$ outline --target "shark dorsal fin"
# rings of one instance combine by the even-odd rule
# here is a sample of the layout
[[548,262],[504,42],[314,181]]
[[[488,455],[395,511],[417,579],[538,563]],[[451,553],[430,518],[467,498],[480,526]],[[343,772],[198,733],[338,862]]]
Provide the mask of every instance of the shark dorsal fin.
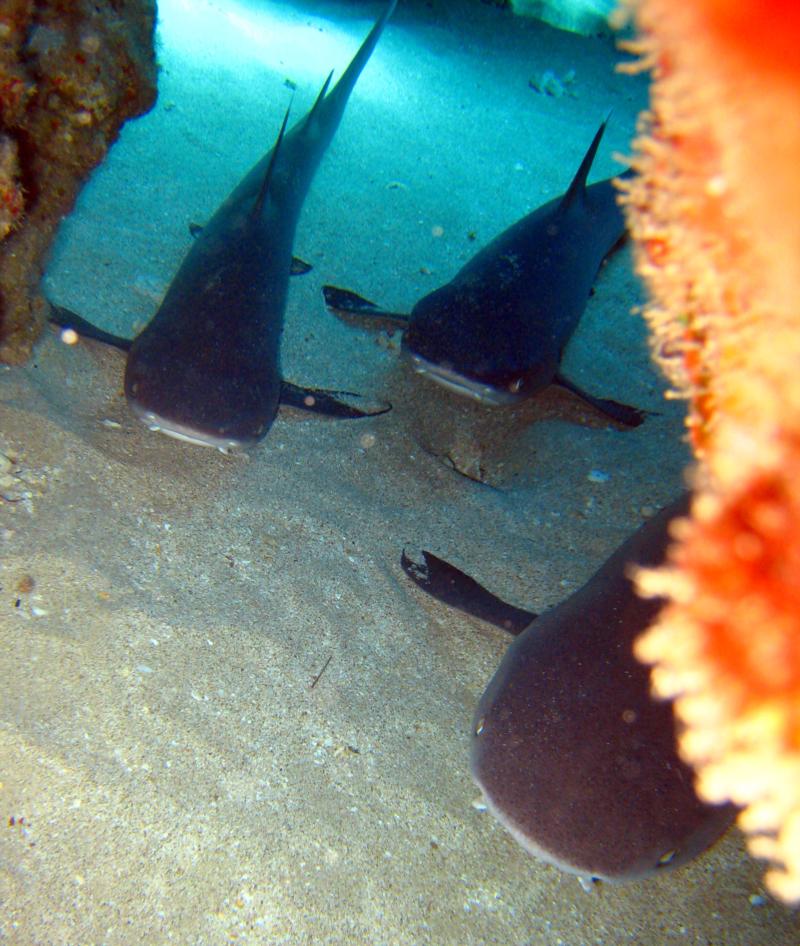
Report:
[[287,109],[280,129],[263,179],[251,211],[251,218],[256,219],[260,216],[268,194],[274,170],[285,133],[291,108],[291,103]]
[[306,116],[304,126],[308,128],[325,99],[328,90],[334,74],[333,70],[330,71],[312,107]]
[[577,201],[582,200],[585,191],[587,178],[593,162],[602,137],[611,114],[610,110],[597,131],[571,183],[564,195],[558,208],[558,212],[565,212]]

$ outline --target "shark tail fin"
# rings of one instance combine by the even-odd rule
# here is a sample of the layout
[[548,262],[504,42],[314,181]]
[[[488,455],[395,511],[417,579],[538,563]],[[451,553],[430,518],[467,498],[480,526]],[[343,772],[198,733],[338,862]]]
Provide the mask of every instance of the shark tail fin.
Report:
[[564,212],[577,202],[582,200],[586,187],[587,178],[604,132],[611,115],[611,109],[600,125],[568,189],[565,193],[558,208],[559,212]]
[[360,48],[334,88],[332,96],[340,97],[346,100],[353,88],[357,79],[371,55],[379,39],[385,25],[395,9],[397,0],[390,0],[383,12],[377,20]]
[[[318,111],[320,115],[320,121],[324,122],[328,136],[332,136],[344,111],[346,104],[359,76],[370,57],[380,37],[386,23],[395,9],[397,0],[389,0],[384,10],[375,23],[348,66],[331,91],[327,93],[330,75],[307,119],[307,125]],[[323,110],[326,117],[321,117]]]
[[287,109],[280,129],[266,170],[260,187],[251,211],[251,219],[255,220],[259,218],[261,214],[268,195],[279,152],[283,141],[286,130],[291,109],[291,103]]

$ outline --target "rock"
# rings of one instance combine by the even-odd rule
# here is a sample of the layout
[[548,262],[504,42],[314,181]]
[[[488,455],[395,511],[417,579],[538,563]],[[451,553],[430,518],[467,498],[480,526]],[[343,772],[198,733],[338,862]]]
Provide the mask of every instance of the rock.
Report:
[[155,0],[77,0],[69,5],[55,0],[6,0],[0,15],[0,362],[19,364],[27,359],[47,316],[47,305],[38,288],[47,255],[60,220],[71,211],[82,184],[106,154],[127,119],[147,112],[156,98],[156,69],[154,47]]
[[514,13],[539,19],[561,29],[586,35],[607,35],[612,32],[607,19],[617,5],[616,0],[510,0],[510,5]]

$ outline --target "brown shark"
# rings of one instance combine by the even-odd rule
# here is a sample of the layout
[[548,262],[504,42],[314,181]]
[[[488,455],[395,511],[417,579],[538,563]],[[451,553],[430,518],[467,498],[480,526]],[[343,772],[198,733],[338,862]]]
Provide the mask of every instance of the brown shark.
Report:
[[628,575],[633,564],[654,565],[664,560],[670,520],[688,509],[684,496],[644,525],[622,545],[578,592],[542,616],[511,609],[450,565],[427,555],[425,565],[414,565],[404,556],[404,568],[419,585],[441,599],[517,634],[479,702],[473,723],[472,772],[495,816],[527,851],[583,878],[625,881],[685,863],[715,841],[735,819],[735,807],[707,805],[695,795],[693,771],[678,756],[672,704],[652,698],[648,671],[633,655],[632,644],[656,616],[660,602],[639,598]]

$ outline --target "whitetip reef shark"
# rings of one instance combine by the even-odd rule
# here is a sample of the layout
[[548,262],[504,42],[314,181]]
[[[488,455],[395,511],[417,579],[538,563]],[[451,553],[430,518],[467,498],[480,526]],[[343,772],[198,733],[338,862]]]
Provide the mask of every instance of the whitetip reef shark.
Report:
[[601,264],[625,234],[625,222],[611,178],[587,186],[587,178],[609,118],[603,120],[567,191],[524,217],[487,244],[458,271],[451,281],[420,299],[408,315],[387,311],[352,291],[329,285],[322,290],[328,309],[348,322],[357,321],[376,328],[402,329],[402,352],[415,371],[457,393],[488,405],[512,404],[531,397],[552,383],[563,386],[612,419],[626,426],[639,426],[647,412],[585,392],[560,373],[561,357],[581,318]]
[[224,452],[252,446],[266,435],[281,403],[342,417],[361,417],[367,413],[336,398],[349,392],[329,392],[299,388],[283,380],[279,366],[279,348],[285,315],[295,232],[302,205],[321,159],[337,129],[349,97],[397,3],[390,0],[340,79],[330,91],[331,72],[309,113],[288,130],[288,109],[274,147],[253,167],[204,226],[173,279],[155,316],[133,341],[103,332],[62,307],[52,306],[51,321],[128,350],[123,388],[130,408],[151,429],[196,444],[211,446]]
[[654,620],[662,602],[638,596],[629,575],[633,565],[658,565],[665,558],[670,520],[688,511],[687,496],[683,496],[637,530],[575,594],[542,616],[506,604],[455,567],[424,551],[424,563],[416,564],[404,552],[400,563],[410,578],[435,598],[517,634],[477,705],[472,728],[472,773],[494,815],[527,851],[583,879],[632,880],[684,864],[712,844],[730,825],[738,811],[733,805],[708,805],[695,795],[693,770],[678,756],[672,703],[651,696],[649,670],[633,656],[633,642]]

